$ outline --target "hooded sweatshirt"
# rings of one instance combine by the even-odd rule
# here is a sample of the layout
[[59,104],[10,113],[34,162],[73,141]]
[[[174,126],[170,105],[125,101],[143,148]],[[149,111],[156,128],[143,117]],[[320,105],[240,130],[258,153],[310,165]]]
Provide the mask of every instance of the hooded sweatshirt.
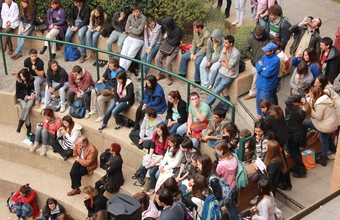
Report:
[[[318,131],[325,133],[330,133],[336,130],[338,125],[337,120],[337,116],[336,111],[334,107],[333,102],[327,95],[323,95],[317,99],[314,105],[311,110],[312,110],[312,119],[311,119],[313,124]],[[311,99],[309,97],[308,102],[311,103]]]
[[181,28],[177,25],[172,17],[167,17],[159,21],[160,25],[161,25],[165,28],[167,35],[166,41],[171,45],[174,46],[179,46],[182,36],[182,32]]
[[[212,33],[210,38],[207,41],[207,42],[206,61],[214,63],[217,62],[222,51],[223,50],[224,40],[222,37],[222,34],[220,30],[219,29],[215,29]],[[212,38],[216,39],[218,42],[216,50],[217,51],[214,51],[214,42],[213,42]],[[216,55],[213,59],[212,56],[214,54],[214,52],[217,54]]]
[[233,189],[236,185],[236,177],[238,162],[237,160],[233,155],[232,159],[228,160],[220,159],[216,168],[216,172],[219,177],[224,177],[226,181],[230,184],[230,189]]
[[[267,92],[272,91],[277,88],[278,78],[278,74],[280,67],[280,58],[274,53],[270,55],[269,56],[265,55],[257,62],[256,63],[256,69],[259,74],[256,83],[257,88]],[[258,64],[261,60],[263,63],[263,65]]]

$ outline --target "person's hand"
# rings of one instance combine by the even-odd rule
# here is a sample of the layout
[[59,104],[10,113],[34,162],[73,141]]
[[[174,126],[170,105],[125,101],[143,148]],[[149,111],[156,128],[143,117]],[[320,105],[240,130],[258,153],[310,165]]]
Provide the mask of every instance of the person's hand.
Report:
[[10,75],[15,76],[19,73],[16,72],[11,72]]
[[296,58],[300,59],[301,57],[302,59],[302,53],[304,53],[300,51],[296,54]]
[[208,136],[207,135],[203,135],[201,139],[202,141],[207,142],[208,140]]
[[142,109],[142,110],[146,109],[146,104],[143,104]]
[[301,98],[301,100],[299,100],[303,103],[301,104],[305,104],[306,103],[306,99],[305,98]]
[[53,28],[54,29],[59,29],[59,27],[55,25]]
[[258,170],[258,165],[257,167],[256,163],[253,163],[253,167],[256,169],[254,170]]
[[49,88],[49,91],[52,95],[55,91],[55,89],[51,88]]
[[295,77],[295,81],[298,83],[300,83],[301,78],[300,74],[296,74]]
[[196,60],[196,56],[194,54],[190,54],[190,59],[191,61],[195,61]]
[[49,27],[49,29],[53,29],[54,27],[54,25],[52,23]]
[[263,117],[261,115],[257,115],[255,116],[257,119],[261,119]]
[[78,155],[75,160],[75,161],[79,162],[78,161],[80,158]]
[[174,121],[170,121],[168,124],[168,127],[170,128],[176,123]]
[[227,50],[224,46],[222,52],[225,56],[227,52]]
[[35,71],[36,69],[36,67],[33,63],[32,68],[32,70]]
[[98,84],[102,84],[103,82],[103,80],[101,79],[97,81]]
[[149,54],[151,53],[151,49],[147,48],[146,50],[146,54],[150,55]]
[[30,95],[32,96],[28,96],[27,99],[28,100],[33,100],[37,97],[34,95]]
[[165,33],[163,37],[165,40],[168,36],[167,33]]
[[138,144],[142,144],[143,142],[142,138],[141,140],[140,138]]
[[73,27],[75,26],[71,27],[71,29],[73,32],[77,32],[78,31],[78,27]]
[[28,30],[24,29],[21,31],[21,34],[25,34],[27,31]]
[[178,176],[175,178],[176,182],[180,182],[181,180],[182,179]]
[[77,94],[77,98],[81,98],[81,94],[78,90]]
[[165,170],[164,171],[164,166],[160,166],[159,169],[162,174]]
[[263,61],[259,61],[259,63],[258,61],[259,65],[264,65]]
[[211,67],[212,63],[213,62],[207,61],[205,65],[205,67]]
[[155,166],[156,165],[155,162],[152,162],[149,167],[150,167],[150,168]]
[[257,207],[256,206],[252,206],[254,207],[250,208],[250,210],[255,212],[258,211]]
[[190,128],[188,128],[187,131],[187,135],[190,136],[191,136],[192,132]]

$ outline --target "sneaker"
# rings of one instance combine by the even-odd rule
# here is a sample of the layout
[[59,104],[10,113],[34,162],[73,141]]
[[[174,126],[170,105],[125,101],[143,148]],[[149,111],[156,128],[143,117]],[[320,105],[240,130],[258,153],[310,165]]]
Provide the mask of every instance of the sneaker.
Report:
[[63,104],[60,109],[61,114],[62,113],[65,112],[66,108],[65,104],[64,106]]
[[258,197],[259,196],[255,196],[252,200],[251,198],[250,204],[255,205],[257,201]]
[[138,80],[142,79],[141,78],[141,73],[139,72],[137,76],[135,78]]
[[243,22],[239,22],[237,26],[237,27],[241,27],[243,24]]
[[94,121],[97,122],[102,122],[104,118],[101,116],[100,116]]
[[40,155],[40,156],[44,156],[45,155],[47,151],[47,147],[43,147],[41,152]]
[[168,79],[167,84],[169,86],[173,84],[173,80],[172,76],[168,75]]
[[209,85],[207,88],[210,90],[212,87],[212,85]]
[[98,131],[102,132],[101,131],[105,128],[106,128],[106,125],[102,125],[99,129],[98,127]]
[[236,19],[235,21],[232,22],[232,24],[233,26],[239,23]]
[[113,129],[118,130],[123,126],[120,125],[115,125],[117,126]]
[[248,100],[256,97],[257,96],[250,96],[249,94],[243,97],[244,100]]
[[90,118],[89,111],[87,109],[84,117],[86,119]]
[[200,93],[200,95],[203,95],[205,92],[203,89]]
[[81,63],[84,63],[86,59],[86,55],[81,55],[81,57],[77,60]]
[[155,191],[154,189],[151,189],[145,194],[152,195],[156,192]]
[[329,160],[335,160],[335,154],[334,153],[332,154],[328,154],[327,157]]
[[32,153],[36,151],[35,150],[39,147],[39,145],[35,145],[31,147],[29,151]]
[[40,102],[36,101],[38,102],[35,102],[35,106],[36,108],[40,108]]
[[92,115],[97,114],[97,111],[91,111],[87,114]]
[[[47,103],[45,103],[42,105],[42,110],[45,110],[47,108],[48,105],[47,105]],[[64,107],[65,108],[65,107]],[[64,110],[65,110],[65,109]]]

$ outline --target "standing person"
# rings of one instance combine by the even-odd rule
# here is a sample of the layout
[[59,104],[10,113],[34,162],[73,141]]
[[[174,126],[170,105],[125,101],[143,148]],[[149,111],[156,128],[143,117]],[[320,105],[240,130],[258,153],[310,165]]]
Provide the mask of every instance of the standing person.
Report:
[[64,160],[67,160],[67,158],[73,155],[74,144],[75,144],[78,138],[81,134],[81,132],[82,126],[76,122],[74,122],[71,116],[67,115],[62,118],[62,126],[58,129],[57,134],[57,140],[56,140],[50,144],[53,148],[53,152],[57,152],[61,155]]
[[245,14],[245,8],[246,0],[235,0],[234,3],[235,3],[236,19],[233,23],[232,21],[232,25],[237,25],[237,27],[241,27],[242,26]]
[[260,180],[258,186],[258,198],[255,206],[250,209],[255,212],[259,211],[257,215],[256,213],[252,218],[252,220],[260,220],[264,219],[271,220],[275,220],[275,199],[271,187],[270,181],[264,180]]
[[[115,12],[112,19],[112,26],[114,30],[110,35],[106,43],[106,47],[108,51],[112,52],[112,44],[118,40],[118,45],[117,45],[119,52],[121,52],[125,38],[128,36],[127,31],[126,33],[125,28],[128,17],[131,13],[130,8],[126,7],[124,7],[119,11]],[[107,59],[112,60],[113,56],[109,54]]]
[[15,207],[17,217],[21,220],[25,220],[27,216],[32,216],[34,220],[35,218],[39,217],[39,207],[37,203],[36,202],[36,191],[32,189],[28,184],[25,185],[21,186],[19,190],[13,195],[12,199],[14,202],[14,209]]
[[340,67],[339,60],[339,52],[336,47],[333,46],[333,41],[330,37],[325,37],[321,39],[320,43],[321,53],[320,57],[322,68],[322,73],[326,75],[327,76],[330,83],[333,84],[336,77],[338,76]]
[[86,70],[77,65],[73,67],[72,72],[70,72],[68,79],[69,85],[69,89],[67,93],[68,101],[69,106],[72,106],[74,101],[75,97],[80,98],[82,99],[85,106],[86,111],[85,114],[85,118],[89,118],[90,116],[89,111],[90,113],[91,90],[94,88],[95,84],[90,73]]
[[315,161],[323,166],[327,166],[327,154],[329,147],[329,138],[332,132],[336,130],[338,124],[336,111],[334,107],[333,101],[329,97],[321,88],[317,86],[313,86],[310,90],[310,98],[307,100],[311,107],[312,111],[311,115],[311,119],[305,119],[303,123],[304,127],[304,132],[303,137],[306,137],[308,128],[316,130],[320,132],[320,137],[322,148],[321,157]]
[[[226,0],[226,7],[224,13],[226,18],[229,18],[230,14],[230,9],[232,4],[232,0]],[[220,9],[222,5],[223,1],[224,0],[218,0],[217,4],[217,8],[218,8]]]
[[81,190],[80,191],[81,181],[81,177],[88,174],[92,174],[97,167],[98,165],[97,156],[98,158],[98,151],[95,146],[91,143],[89,142],[88,138],[83,135],[79,136],[75,144],[73,155],[75,158],[75,162],[74,162],[70,172],[70,176],[72,184],[71,185],[72,190],[66,194],[69,196],[72,196],[78,194],[80,194]]
[[137,109],[136,113],[135,122],[134,126],[133,131],[135,131],[139,129],[139,123],[142,118],[144,115],[144,110],[148,107],[152,107],[156,108],[157,112],[157,114],[162,114],[166,111],[167,107],[167,104],[165,98],[164,91],[162,87],[157,81],[156,77],[152,75],[150,75],[146,77],[145,95],[143,100],[141,104]]
[[42,214],[42,220],[58,220],[58,218],[62,213],[66,213],[65,209],[62,205],[58,203],[56,199],[52,198],[48,198],[46,201],[46,204],[43,209]]
[[258,3],[257,8],[256,19],[256,23],[258,22],[260,25],[264,27],[267,32],[269,32],[269,15],[268,10],[270,6],[274,5],[276,0],[257,0]]
[[216,172],[219,177],[222,177],[229,183],[230,187],[230,198],[225,205],[228,212],[229,218],[229,219],[234,220],[238,220],[238,213],[239,213],[235,204],[236,195],[237,195],[236,177],[238,164],[238,160],[229,148],[228,144],[224,142],[219,142],[216,146],[216,151],[219,156],[220,156],[218,164],[216,168]]
[[116,77],[118,82],[116,92],[114,93],[114,97],[112,101],[105,114],[105,116],[102,125],[98,130],[101,131],[106,127],[109,119],[110,119],[111,115],[115,118],[116,122],[116,125],[115,130],[116,130],[120,129],[123,125],[123,121],[122,117],[120,113],[128,109],[133,105],[134,101],[134,86],[132,82],[127,76],[126,72],[122,71],[120,71],[117,75]]
[[[87,46],[97,48],[98,37],[101,35],[104,26],[106,22],[107,15],[102,8],[103,7],[97,6],[90,14],[90,20],[86,34]],[[94,58],[94,53],[92,50],[88,50],[86,55],[87,59],[92,58]]]
[[[220,55],[219,61],[221,65],[221,66],[212,91],[216,94],[219,95],[231,84],[238,75],[239,73],[240,52],[239,51],[236,47],[234,47],[235,40],[233,36],[232,35],[228,35],[224,37],[224,47]],[[216,99],[214,96],[210,95],[206,101],[206,102],[210,107],[214,103]]]
[[295,56],[299,53],[300,53],[307,48],[312,48],[317,51],[318,54],[320,54],[320,49],[319,44],[321,39],[320,32],[320,28],[322,24],[322,22],[320,18],[313,18],[309,16],[306,16],[301,22],[295,25],[293,25],[289,28],[289,32],[294,35],[294,40],[290,48],[290,54]]
[[[47,12],[48,32],[46,36],[46,38],[51,39],[58,39],[63,40],[68,26],[66,19],[67,15],[66,11],[62,6],[61,0],[51,0],[50,3],[50,7]],[[51,47],[52,59],[55,59],[56,55],[56,46],[57,44],[53,42],[50,42]],[[40,51],[39,54],[44,54],[48,46],[48,42],[46,40],[43,47]]]
[[[132,4],[131,7],[132,14],[129,15],[126,23],[125,30],[127,32],[128,36],[124,41],[123,48],[122,46],[121,54],[127,56],[131,58],[135,58],[136,55],[144,43],[144,34],[143,36],[144,30],[144,26],[146,21],[146,17],[145,16],[141,11],[140,6],[136,4]],[[122,67],[126,70],[128,70],[130,66],[132,61],[121,58],[120,62]]]
[[193,23],[193,36],[192,45],[190,49],[190,50],[183,54],[181,60],[179,68],[179,73],[182,77],[186,77],[187,71],[188,63],[190,60],[195,62],[195,66],[194,81],[199,84],[201,83],[200,74],[200,64],[203,59],[205,56],[207,48],[207,41],[211,35],[209,31],[205,28],[203,22],[200,20],[195,20]]
[[[31,33],[35,26],[36,18],[36,8],[34,7],[34,3],[30,0],[21,0],[20,3],[19,27],[18,34],[27,36]],[[21,57],[22,57],[22,49],[26,41],[26,38],[18,38],[17,48],[11,57],[12,59],[16,60]]]
[[67,105],[66,96],[66,91],[69,85],[68,80],[68,75],[65,69],[58,65],[58,62],[55,60],[51,60],[48,62],[47,79],[47,84],[45,90],[45,96],[42,101],[45,102],[41,109],[45,109],[48,105],[50,100],[51,94],[53,95],[56,91],[60,91],[59,92],[61,103],[60,112],[63,113],[66,109],[66,103]]
[[125,70],[123,68],[119,66],[119,60],[115,58],[112,58],[108,63],[108,67],[105,71],[101,78],[97,81],[96,82],[96,88],[91,91],[91,102],[89,115],[93,115],[98,113],[98,118],[94,121],[99,122],[103,121],[105,112],[106,105],[105,104],[111,100],[112,100],[113,96],[114,95],[101,95],[102,90],[107,89],[111,90],[112,88],[116,90],[117,82],[116,75],[120,72]]
[[313,75],[313,83],[317,77],[322,73],[321,63],[320,62],[319,57],[315,49],[311,48],[307,48],[301,53],[297,53],[295,57],[292,58],[292,66],[296,67],[302,62],[306,63],[308,66]]
[[[220,30],[219,29],[215,29],[212,33],[210,38],[207,41],[207,48],[206,55],[203,59],[200,65],[200,74],[202,86],[207,88],[209,89],[213,87],[215,80],[217,74],[221,66],[221,65],[219,61],[220,55],[221,54],[224,47],[224,39],[222,38],[222,34]],[[210,71],[208,74],[208,69],[210,69]],[[203,91],[200,93],[202,94],[205,92]]]
[[[19,25],[19,8],[17,4],[12,0],[5,0],[2,4],[1,12],[2,24],[2,28],[4,29],[4,33],[10,33],[16,29]],[[8,54],[11,55],[13,54],[13,47],[11,39],[11,37],[7,36],[5,37],[4,38],[3,51],[5,52],[8,46],[9,51]]]
[[[65,41],[70,43],[72,39],[71,39],[73,35],[77,32],[78,32],[78,38],[81,45],[85,45],[85,35],[88,28],[87,25],[89,24],[90,16],[90,10],[89,6],[85,3],[84,4],[84,0],[73,0],[73,4],[71,5],[69,15],[70,23],[67,29],[65,36]],[[81,50],[81,57],[79,58],[79,62],[81,63],[85,62],[86,54],[86,49],[82,47]]]
[[24,68],[18,72],[16,84],[16,96],[18,103],[20,106],[22,110],[17,129],[18,130],[16,130],[19,134],[24,123],[25,124],[27,129],[26,134],[28,136],[30,135],[31,131],[30,111],[34,104],[35,98],[36,97],[34,93],[34,78],[30,75],[28,70]]
[[[183,136],[186,134],[191,137],[195,137],[196,139],[200,139],[199,136],[202,136],[202,130],[203,130],[208,127],[207,126],[212,116],[211,111],[209,107],[206,103],[202,102],[201,101],[200,97],[197,92],[191,92],[189,96],[190,96],[190,104],[188,110],[188,118],[187,123],[184,124],[180,126],[177,130],[177,134]],[[193,142],[194,146],[197,150],[199,147],[200,142],[198,141]],[[201,126],[196,126],[199,125]]]
[[[180,49],[180,45],[182,36],[182,30],[174,20],[172,17],[166,17],[166,18],[159,20],[158,21],[160,25],[164,28],[166,32],[163,36],[164,40],[168,44],[174,47],[172,52],[169,54],[165,54],[161,51],[159,50],[156,55],[155,60],[155,65],[161,68],[163,68],[163,60],[166,56],[166,60],[165,69],[173,73],[172,69],[172,65],[173,61],[176,57]],[[172,85],[173,81],[172,76],[168,75],[168,78],[167,85]],[[160,71],[158,71],[158,78],[165,78],[164,74]]]
[[271,100],[273,93],[277,86],[278,82],[278,74],[280,67],[280,58],[276,54],[277,45],[273,43],[268,43],[265,47],[261,47],[265,54],[256,64],[256,68],[258,75],[256,82],[257,91],[256,92],[256,105],[258,115],[262,115],[262,112],[259,107],[258,104],[261,99],[264,98]]
[[[155,56],[159,49],[161,44],[162,32],[162,26],[157,23],[155,18],[151,17],[146,18],[146,23],[144,29],[144,45],[142,51],[142,56],[141,61],[151,64],[153,57]],[[143,66],[143,76],[147,75],[150,67],[148,66]],[[139,76],[141,76],[141,72]]]
[[169,129],[169,134],[172,134],[177,132],[178,127],[179,127],[187,121],[187,112],[186,103],[185,101],[181,99],[181,97],[180,93],[176,90],[177,91],[171,91],[168,95],[168,108],[167,112],[166,119],[163,124],[166,124]]
[[111,153],[110,157],[108,161],[105,165],[106,174],[99,180],[95,183],[95,187],[98,191],[99,194],[103,194],[105,190],[109,192],[114,194],[118,192],[120,188],[124,183],[124,181],[122,169],[123,161],[121,155],[120,156],[121,147],[120,145],[116,143],[112,143],[110,147],[110,153]]
[[29,151],[33,153],[39,146],[39,143],[41,140],[42,144],[42,150],[40,154],[42,156],[44,156],[48,150],[47,145],[52,143],[56,138],[56,134],[58,130],[62,125],[60,120],[56,115],[55,117],[54,111],[50,108],[46,108],[43,112],[44,117],[43,122],[44,123],[38,123],[35,134],[34,144]]
[[106,210],[106,204],[108,200],[106,197],[101,194],[98,194],[98,193],[97,189],[96,189],[91,186],[86,186],[83,191],[85,200],[84,201],[85,207],[87,208],[88,212],[88,213],[85,218],[86,220],[90,220],[94,214],[101,210]]
[[247,40],[245,45],[244,50],[246,53],[247,58],[251,60],[252,65],[253,81],[250,89],[248,95],[247,95],[242,99],[247,100],[257,97],[256,96],[256,83],[258,75],[256,68],[256,64],[259,59],[264,55],[264,51],[261,49],[263,45],[267,45],[271,40],[275,40],[275,38],[267,32],[263,26],[259,25],[254,28],[254,30]]

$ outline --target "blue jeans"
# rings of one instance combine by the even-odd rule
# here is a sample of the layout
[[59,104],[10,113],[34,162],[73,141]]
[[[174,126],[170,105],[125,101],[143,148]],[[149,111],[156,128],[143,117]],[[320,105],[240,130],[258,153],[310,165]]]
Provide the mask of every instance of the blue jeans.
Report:
[[[211,86],[213,85],[217,74],[219,69],[220,69],[221,65],[218,61],[212,64],[210,68],[208,68],[205,66],[207,61],[206,62],[206,57],[204,57],[200,65],[200,71],[201,85],[205,87]],[[212,55],[212,59],[217,56]],[[208,69],[210,69],[210,71],[208,74]]]
[[[18,38],[17,49],[16,47],[15,53],[21,53],[22,51],[22,49],[26,41],[26,38]],[[20,24],[19,27],[18,33],[19,35],[23,35],[27,36],[31,33],[35,26],[36,25],[32,25],[25,34],[21,34],[22,29],[21,31]],[[28,23],[23,23],[23,28],[26,29],[30,24]]]
[[[78,29],[78,35],[79,41],[81,45],[86,45],[85,42],[85,35],[88,29],[88,28],[86,25]],[[71,42],[71,37],[76,33],[72,31],[70,26],[68,26],[65,36],[65,41],[67,42]],[[86,55],[86,50],[85,48],[81,48],[81,55],[84,56]],[[75,24],[75,28],[76,27],[80,24],[76,22]]]
[[[177,123],[173,124],[171,128],[169,130],[169,134],[176,134],[177,130],[177,128],[181,126],[183,123]],[[163,122],[166,126],[168,124],[168,120],[166,120]]]
[[[128,35],[114,30],[110,35],[106,43],[106,47],[108,51],[112,52],[112,47],[113,43],[117,41],[118,39],[118,46],[119,52],[121,52],[123,45],[124,41]],[[113,58],[113,56],[112,55],[108,55],[109,60]]]
[[235,204],[235,202],[237,191],[237,187],[235,186],[231,191],[231,197],[227,202],[225,205],[228,212],[229,219],[232,220],[239,220],[238,213],[239,213],[237,208]]
[[111,115],[115,118],[116,122],[116,125],[118,125],[122,126],[123,122],[122,121],[121,115],[120,114],[118,114],[124,111],[129,108],[128,104],[125,102],[121,102],[117,105],[116,106],[116,102],[113,98],[110,105],[105,113],[104,119],[102,125],[107,126],[108,120],[110,119]]
[[258,106],[259,101],[263,98],[265,98],[269,100],[271,100],[272,99],[273,91],[265,91],[258,88],[257,87],[256,94],[256,106],[257,114],[259,115],[263,115],[263,113]]
[[[187,52],[183,54],[181,60],[179,68],[179,73],[183,75],[186,75],[187,71],[188,62],[190,61],[190,51],[187,51]],[[205,54],[198,56],[195,61],[195,68],[194,81],[196,82],[200,82],[200,64],[203,59],[205,56]],[[196,47],[195,54],[201,50],[197,48]]]
[[31,205],[24,203],[18,202],[20,203],[14,203],[14,207],[16,211],[16,215],[19,216],[20,216],[24,217],[29,216],[33,214],[33,207],[32,209]]
[[96,48],[97,47],[98,37],[101,35],[102,31],[97,31],[91,32],[88,30],[87,29],[86,36],[87,44],[88,46]]
[[182,125],[178,127],[176,134],[181,135],[179,136],[184,136],[186,133],[187,128],[187,124],[185,123],[182,124]]
[[42,101],[41,100],[41,98],[39,94],[40,94],[41,84],[43,84],[46,80],[46,78],[38,76],[32,76],[35,78],[34,82],[34,86],[36,97],[35,101],[38,102]]
[[259,17],[259,24],[264,27],[267,32],[269,32],[269,22],[265,21],[263,18]]
[[[219,73],[218,73],[213,90],[214,93],[218,95],[220,95],[224,89],[226,89],[234,80],[234,78],[225,77],[223,74]],[[210,95],[206,101],[206,105],[207,104],[210,106],[215,102],[216,98],[214,96]]]
[[[157,179],[156,178],[156,173],[159,169],[159,166],[154,166],[148,169],[151,171],[149,171],[150,177],[150,189],[155,189]],[[146,176],[147,170],[144,166],[141,165],[139,169],[144,177]]]
[[[319,130],[320,134],[320,140],[322,145],[322,149],[321,156],[327,156],[327,154],[329,147],[329,138],[331,135],[331,133],[324,133],[320,131]],[[303,137],[305,137],[307,136],[308,128],[311,128],[312,130],[316,130],[318,131],[314,125],[313,124],[311,119],[305,119],[303,122],[304,128]]]
[[[156,43],[152,48],[150,54],[147,54],[145,53],[146,49],[146,45],[143,46],[142,52],[142,56],[141,61],[151,64],[153,58],[156,54],[158,51],[160,47],[160,43]],[[143,69],[144,75],[148,74],[149,68],[151,67],[147,66],[144,66],[143,64]]]

